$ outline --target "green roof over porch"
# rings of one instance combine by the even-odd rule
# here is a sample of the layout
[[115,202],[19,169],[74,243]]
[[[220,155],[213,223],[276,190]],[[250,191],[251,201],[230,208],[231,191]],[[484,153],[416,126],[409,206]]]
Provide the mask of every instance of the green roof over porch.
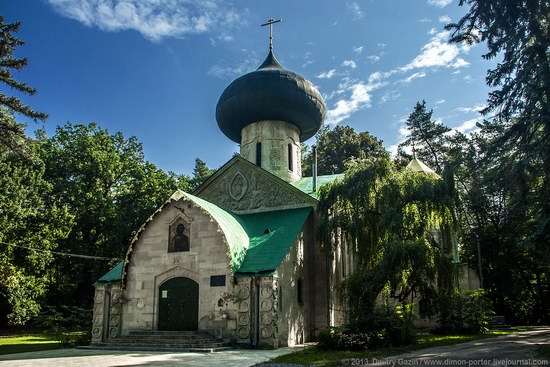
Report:
[[105,274],[98,280],[93,284],[94,286],[105,285],[111,284],[120,283],[122,279],[122,274],[124,261],[122,259],[121,261],[117,263],[114,267]]

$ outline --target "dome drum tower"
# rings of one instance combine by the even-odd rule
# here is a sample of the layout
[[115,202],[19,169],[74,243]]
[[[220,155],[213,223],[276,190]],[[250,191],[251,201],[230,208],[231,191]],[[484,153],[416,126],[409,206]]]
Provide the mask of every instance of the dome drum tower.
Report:
[[283,68],[271,50],[266,59],[258,69],[240,77],[231,83],[221,95],[216,108],[216,119],[221,130],[228,138],[241,145],[241,156],[286,181],[291,182],[301,179],[301,150],[300,143],[312,137],[321,127],[326,111],[325,104],[318,90],[308,81],[299,75]]

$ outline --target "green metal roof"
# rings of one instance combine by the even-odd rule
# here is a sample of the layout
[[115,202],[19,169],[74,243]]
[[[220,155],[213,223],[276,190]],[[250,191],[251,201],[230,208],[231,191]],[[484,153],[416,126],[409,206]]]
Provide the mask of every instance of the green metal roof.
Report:
[[110,284],[116,283],[120,283],[122,279],[122,275],[124,260],[122,260],[118,263],[98,280],[94,283],[94,286]]
[[317,176],[317,189],[314,193],[313,188],[313,182],[312,177],[304,177],[292,183],[291,184],[303,192],[317,199],[320,197],[318,191],[320,187],[337,179],[344,177],[344,174],[335,174],[329,175]]
[[232,269],[239,269],[240,266],[245,256],[246,251],[249,246],[249,237],[241,225],[237,215],[224,210],[212,203],[193,195],[182,192],[185,196],[210,214],[220,226],[224,234],[231,253],[232,265]]
[[[260,275],[273,273],[285,257],[312,209],[311,207],[242,215],[238,215],[224,210],[212,203],[193,195],[177,190],[166,203],[186,198],[205,210],[221,228],[231,253],[231,264],[234,275]],[[124,261],[122,261],[98,280],[94,285],[108,284],[122,281]],[[160,213],[164,205],[156,211]],[[146,223],[154,219],[152,215]],[[144,225],[139,231],[144,230]],[[269,233],[265,233],[267,228]]]
[[244,260],[234,276],[267,275],[272,274],[282,262],[300,231],[312,208],[307,208],[291,209],[244,215],[239,215],[240,219],[250,238],[249,247]]

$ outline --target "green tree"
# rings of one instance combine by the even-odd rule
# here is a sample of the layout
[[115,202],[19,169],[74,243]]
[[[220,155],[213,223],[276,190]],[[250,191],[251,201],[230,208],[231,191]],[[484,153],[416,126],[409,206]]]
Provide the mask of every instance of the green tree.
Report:
[[204,161],[196,157],[195,161],[195,165],[193,171],[193,176],[190,181],[189,189],[192,191],[199,187],[202,183],[206,181],[215,171],[215,169],[210,169]]
[[[13,34],[18,33],[20,26],[20,22],[8,23],[4,23],[4,18],[0,15],[0,82],[10,88],[27,95],[34,95],[37,91],[25,83],[15,80],[12,75],[13,70],[18,71],[22,70],[28,63],[27,58],[17,58],[13,56],[16,47],[25,44]],[[24,125],[14,123],[3,113],[0,122],[0,145],[3,145],[20,154],[25,154],[26,138],[24,131]],[[30,106],[23,104],[16,96],[9,96],[0,91],[0,108],[6,108],[9,113],[18,113],[35,120],[45,120],[48,116],[44,113],[33,110]]]
[[411,147],[415,150],[418,157],[437,172],[442,173],[444,165],[443,162],[446,151],[446,133],[451,130],[439,122],[432,120],[433,110],[427,111],[424,99],[422,102],[417,102],[413,111],[408,117],[406,122],[406,126],[410,134],[406,140],[398,145],[401,149],[405,146]]
[[[317,141],[318,169],[318,175],[326,175],[343,173],[346,169],[346,163],[352,159],[356,158],[375,157],[381,157],[389,155],[382,145],[382,142],[367,132],[356,132],[351,126],[337,126],[331,129],[327,126],[323,126],[316,135]],[[311,167],[311,148],[306,148],[306,154],[302,146],[302,168],[307,169],[306,173],[310,173]],[[304,163],[309,163],[309,167],[304,167]]]
[[[482,56],[486,59],[502,58],[495,68],[487,72],[487,84],[494,89],[488,96],[488,107],[481,112],[491,119],[484,124],[484,130],[491,139],[484,158],[494,181],[499,183],[499,192],[506,193],[500,198],[492,199],[503,203],[505,224],[520,225],[508,236],[502,238],[502,232],[491,237],[500,239],[498,245],[510,241],[509,251],[528,255],[534,262],[519,266],[526,271],[511,271],[517,282],[533,284],[535,297],[529,296],[531,304],[535,303],[542,320],[550,320],[548,309],[550,305],[549,245],[550,239],[550,59],[548,51],[550,40],[549,24],[550,20],[550,3],[545,0],[523,0],[502,2],[473,0],[460,0],[460,5],[469,7],[468,12],[457,23],[449,24],[446,28],[453,31],[451,41],[457,43],[465,42],[469,43],[486,42],[489,51]],[[491,259],[502,261],[502,250],[498,256]]]
[[[48,271],[53,258],[48,251],[57,248],[57,242],[67,235],[72,218],[64,206],[46,199],[52,188],[50,184],[43,179],[44,165],[36,155],[36,144],[31,140],[26,140],[26,156],[32,158],[31,161],[0,144],[0,312],[0,325],[11,324],[23,324],[38,314],[49,280]],[[15,119],[6,109],[0,108],[1,120],[12,126],[16,125]]]
[[449,229],[453,222],[452,209],[454,202],[453,183],[433,175],[396,171],[388,157],[359,159],[351,162],[344,178],[321,188],[319,210],[322,220],[319,230],[322,244],[326,250],[332,253],[336,244],[344,242],[352,246],[357,264],[357,269],[345,279],[343,292],[351,322],[360,324],[373,314],[378,296],[386,287],[403,303],[410,301],[415,293],[426,299],[435,299],[437,284],[452,286],[452,273],[449,260],[431,236],[429,231],[434,228]]
[[[188,190],[188,177],[165,173],[144,158],[142,147],[135,137],[127,139],[120,133],[111,134],[93,123],[86,125],[74,125],[69,123],[58,128],[52,137],[47,137],[42,131],[37,137],[40,148],[40,155],[45,164],[45,178],[52,188],[46,197],[46,201],[66,205],[75,219],[74,223],[67,238],[58,242],[60,251],[102,257],[119,258],[123,257],[132,234],[177,188]],[[93,294],[92,283],[109,268],[109,263],[70,258],[55,258],[54,281],[49,296],[52,303],[62,299],[69,300],[83,306],[88,305]]]

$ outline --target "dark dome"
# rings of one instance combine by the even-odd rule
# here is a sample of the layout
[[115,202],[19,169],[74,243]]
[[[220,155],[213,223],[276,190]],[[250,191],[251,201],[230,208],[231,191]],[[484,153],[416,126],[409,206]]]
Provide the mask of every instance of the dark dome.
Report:
[[270,51],[268,57],[257,70],[244,75],[233,81],[222,93],[216,107],[216,118],[220,129],[228,138],[237,143],[241,143],[241,130],[249,124],[265,120],[281,120],[295,125],[300,131],[300,140],[304,141],[310,138],[319,130],[325,117],[326,109],[323,99],[317,89],[308,81],[299,75],[284,69]]

